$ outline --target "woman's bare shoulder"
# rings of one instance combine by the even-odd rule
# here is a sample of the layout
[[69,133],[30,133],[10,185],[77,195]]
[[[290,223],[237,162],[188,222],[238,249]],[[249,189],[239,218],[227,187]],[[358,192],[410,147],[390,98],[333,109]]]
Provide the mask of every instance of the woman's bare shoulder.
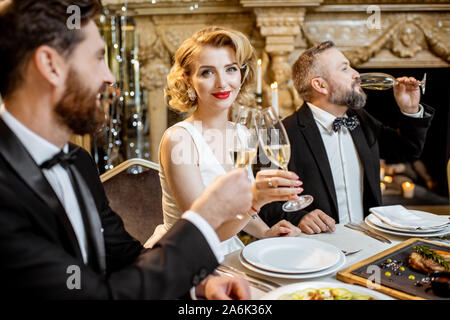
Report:
[[178,126],[174,125],[169,128],[165,131],[163,136],[161,142],[163,146],[172,147],[176,146],[180,143],[185,143],[192,144],[194,143],[191,135],[188,130],[181,126]]
[[160,152],[160,161],[165,164],[170,158],[170,164],[193,164],[198,166],[198,151],[193,139],[191,135],[184,127],[180,126],[172,126],[166,130],[163,136],[161,141]]

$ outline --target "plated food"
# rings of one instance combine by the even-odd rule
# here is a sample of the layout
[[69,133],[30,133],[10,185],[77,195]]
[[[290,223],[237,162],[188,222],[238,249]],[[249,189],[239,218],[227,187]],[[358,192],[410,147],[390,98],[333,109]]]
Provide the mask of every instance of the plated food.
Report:
[[428,273],[435,271],[450,271],[450,252],[445,251],[441,250],[431,250],[430,247],[423,245],[419,246],[413,246],[413,250],[409,257],[409,265],[414,269]]
[[440,292],[444,290],[436,290],[433,286],[433,277],[437,285],[450,286],[450,277],[443,275],[437,276],[430,272],[435,269],[439,270],[442,268],[448,268],[450,254],[450,246],[432,241],[415,238],[412,238],[395,246],[351,266],[344,270],[338,272],[337,277],[338,280],[359,284],[365,286],[370,281],[378,285],[377,290],[388,294],[396,298],[405,299],[430,299],[434,300],[449,297]]
[[361,294],[342,288],[321,288],[317,289],[311,288],[306,288],[308,289],[298,290],[293,292],[289,294],[284,294],[279,297],[279,300],[375,300],[375,298],[370,295],[365,295]]
[[280,287],[264,295],[261,299],[264,300],[393,300],[393,298],[374,290],[365,287],[343,283],[339,281],[304,281]]

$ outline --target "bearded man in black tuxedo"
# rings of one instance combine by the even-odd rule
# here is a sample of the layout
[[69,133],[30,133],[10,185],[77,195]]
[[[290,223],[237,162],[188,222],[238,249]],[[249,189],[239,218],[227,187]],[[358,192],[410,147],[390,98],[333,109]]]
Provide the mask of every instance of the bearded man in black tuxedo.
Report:
[[[260,215],[269,226],[283,219],[289,220],[304,232],[310,234],[335,230],[335,223],[360,222],[369,212],[369,208],[382,204],[380,185],[380,158],[393,162],[402,162],[416,160],[421,154],[434,111],[431,107],[419,103],[420,99],[419,81],[413,78],[399,77],[393,89],[395,99],[401,112],[398,129],[386,127],[363,109],[367,98],[360,86],[359,73],[351,67],[349,61],[335,46],[332,41],[326,41],[305,51],[293,65],[293,79],[295,87],[305,102],[297,112],[283,120],[291,145],[291,156],[288,169],[296,173],[303,182],[303,194],[314,196],[314,202],[305,209],[292,213],[283,212],[280,202],[266,205],[261,210]],[[270,184],[277,186],[277,180],[272,178]]]
[[[216,228],[251,208],[251,184],[244,169],[234,171],[217,179],[203,194],[164,237],[151,250],[145,249],[125,231],[122,221],[109,207],[94,161],[87,152],[68,142],[73,134],[86,134],[95,132],[104,121],[105,116],[100,106],[99,94],[115,80],[104,61],[105,46],[93,19],[101,10],[101,4],[94,0],[65,1],[16,0],[2,2],[0,12],[0,91],[4,104],[0,119],[0,280],[2,291],[8,298],[69,299],[173,299],[184,295],[192,288],[198,288],[195,294],[214,299],[249,298],[249,284],[242,280],[209,275],[222,259]],[[71,30],[67,26],[69,5],[79,8],[80,28]],[[70,282],[76,271],[79,277],[77,281]]]

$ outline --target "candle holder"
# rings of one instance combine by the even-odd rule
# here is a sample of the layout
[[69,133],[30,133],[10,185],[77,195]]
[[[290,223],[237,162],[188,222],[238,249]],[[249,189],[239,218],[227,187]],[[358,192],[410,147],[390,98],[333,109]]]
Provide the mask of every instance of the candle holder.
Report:
[[262,105],[262,93],[257,93],[255,94],[256,98],[256,103],[258,107],[261,107]]

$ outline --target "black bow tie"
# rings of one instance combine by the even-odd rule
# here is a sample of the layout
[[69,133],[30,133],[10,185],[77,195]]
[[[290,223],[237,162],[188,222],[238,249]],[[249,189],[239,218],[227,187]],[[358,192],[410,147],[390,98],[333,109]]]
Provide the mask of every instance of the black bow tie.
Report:
[[337,132],[340,128],[341,126],[345,126],[346,127],[350,130],[354,130],[360,123],[356,115],[349,117],[338,117],[334,120],[333,125],[333,131]]
[[49,169],[58,164],[61,164],[65,169],[75,161],[77,156],[76,154],[79,148],[80,147],[78,147],[67,153],[63,151],[61,151],[50,159],[42,163],[40,166],[43,169]]

